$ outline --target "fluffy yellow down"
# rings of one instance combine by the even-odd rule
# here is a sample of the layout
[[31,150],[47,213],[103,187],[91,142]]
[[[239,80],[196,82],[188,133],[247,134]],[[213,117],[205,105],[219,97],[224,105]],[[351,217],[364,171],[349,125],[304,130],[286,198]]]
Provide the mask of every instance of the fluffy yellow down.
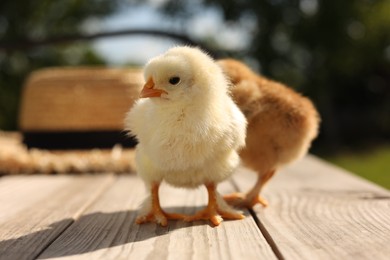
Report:
[[[126,129],[140,141],[136,148],[136,162],[138,174],[147,183],[165,181],[173,186],[193,188],[205,183],[222,181],[230,176],[239,162],[237,150],[245,145],[246,127],[246,120],[244,116],[232,100],[228,92],[229,86],[219,66],[207,55],[198,49],[187,47],[174,47],[164,54],[153,59],[145,66],[145,81],[152,78],[158,88],[164,90],[168,93],[160,97],[139,99],[128,113],[125,120]],[[173,76],[180,77],[180,83],[176,85],[169,84],[169,79]]]

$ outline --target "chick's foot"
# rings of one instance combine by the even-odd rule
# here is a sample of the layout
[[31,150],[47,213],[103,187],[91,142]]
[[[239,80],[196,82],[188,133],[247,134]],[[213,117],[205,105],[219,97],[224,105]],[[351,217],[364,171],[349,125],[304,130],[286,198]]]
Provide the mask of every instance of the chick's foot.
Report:
[[228,219],[233,220],[243,219],[245,216],[239,213],[229,211],[225,211],[219,208],[206,207],[206,208],[196,213],[195,215],[184,218],[184,221],[190,222],[200,220],[210,220],[211,222],[214,226],[218,226],[224,219]]
[[195,215],[184,218],[184,221],[190,222],[200,220],[210,220],[214,226],[218,226],[223,220],[223,219],[236,220],[245,218],[245,216],[229,207],[219,196],[216,191],[215,184],[206,185],[208,192],[209,196],[209,200],[208,204],[206,208],[196,213]]
[[253,208],[256,204],[260,204],[264,207],[268,207],[268,203],[264,198],[259,195],[253,196],[248,196],[247,194],[239,193],[235,193],[227,195],[223,197],[226,202],[230,205],[237,207],[246,208]]
[[152,211],[151,211],[145,215],[138,216],[136,220],[137,225],[138,224],[143,224],[145,223],[154,222],[161,225],[162,226],[167,226],[168,222],[168,220],[181,220],[185,218],[186,217],[180,214],[170,213],[165,212],[161,209],[152,209]]
[[151,196],[144,201],[143,209],[148,213],[142,214],[136,218],[136,224],[142,224],[150,222],[154,222],[163,226],[167,226],[169,220],[177,220],[184,219],[185,216],[180,214],[170,213],[164,212],[160,206],[158,190],[159,190],[160,183],[154,182],[151,186]]
[[260,204],[264,207],[268,207],[268,203],[264,198],[259,195],[261,193],[262,189],[267,182],[274,176],[275,172],[275,170],[271,170],[263,174],[259,175],[255,184],[254,187],[245,194],[239,193],[235,193],[228,195],[224,195],[224,199],[228,204],[233,206],[240,207],[253,208],[256,204]]

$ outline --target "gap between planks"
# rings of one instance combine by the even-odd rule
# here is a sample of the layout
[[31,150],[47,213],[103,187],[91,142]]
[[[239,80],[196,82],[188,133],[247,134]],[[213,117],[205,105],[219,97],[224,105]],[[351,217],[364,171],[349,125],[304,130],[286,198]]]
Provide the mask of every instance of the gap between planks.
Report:
[[[263,195],[270,202],[270,206],[265,209],[257,205],[253,211],[261,221],[259,227],[264,226],[282,254],[290,259],[375,259],[388,259],[390,250],[387,245],[390,240],[390,225],[388,221],[390,210],[390,195],[389,191],[327,163],[313,156],[307,156],[299,162],[287,167],[277,174],[265,188]],[[253,184],[256,178],[256,174],[243,168],[242,176],[232,176],[240,190],[247,191]]]
[[[9,206],[0,205],[4,209],[12,209],[15,202],[22,207],[11,214],[18,215],[17,221],[27,224],[8,230],[15,236],[7,237],[6,233],[2,244],[12,248],[7,252],[0,259],[27,259],[75,256],[86,259],[103,258],[114,259],[129,255],[136,256],[136,259],[147,259],[151,257],[160,257],[162,252],[169,258],[180,258],[184,255],[192,256],[196,259],[211,258],[227,259],[236,258],[255,259],[259,258],[277,259],[273,251],[257,226],[253,218],[247,212],[247,218],[243,220],[223,222],[220,227],[212,228],[205,222],[187,223],[172,221],[168,229],[157,227],[154,223],[140,226],[134,224],[135,214],[141,198],[143,185],[139,178],[132,176],[124,176],[108,175],[104,177],[89,176],[84,177],[74,176],[26,176],[16,177],[22,185],[15,191],[14,185],[6,187],[9,193],[4,193],[5,197],[14,198],[15,193],[19,196],[17,201],[9,201]],[[187,193],[182,189],[173,189],[167,190],[162,189],[163,207],[174,210],[181,210],[181,213],[192,214],[196,210],[204,206],[207,199],[205,189]],[[221,193],[228,193],[237,191],[228,181],[219,186]],[[8,224],[15,226],[15,222],[10,214]],[[58,220],[64,222],[61,226],[55,225]],[[176,250],[182,246],[181,252]],[[164,245],[163,250],[158,246]],[[84,229],[88,232],[79,232]],[[24,245],[29,245],[27,249]]]
[[[285,259],[274,240],[266,228],[262,223],[255,211],[253,209],[247,208],[248,212],[249,212],[260,231],[272,250],[278,260],[285,260]],[[247,191],[241,189],[233,177],[232,179],[231,177],[230,181],[235,190],[239,192],[245,192]]]
[[[101,196],[67,229],[41,254],[39,258],[46,259],[55,257],[70,258],[77,256],[81,259],[117,259],[123,257],[134,259],[162,259],[166,258],[173,259],[184,259],[188,258],[199,259],[277,259],[272,250],[256,225],[252,217],[247,212],[247,219],[223,222],[219,227],[213,228],[203,221],[199,221],[192,223],[186,223],[182,221],[170,221],[167,228],[160,227],[153,223],[141,225],[136,225],[134,221],[139,203],[142,199],[141,195],[143,191],[142,182],[139,178],[132,176],[122,176]],[[175,189],[163,184],[160,195],[163,208],[180,213],[190,214],[204,206],[208,198],[204,188],[187,192],[185,189]],[[219,186],[224,194],[235,191],[228,181]]]
[[267,242],[275,255],[279,260],[285,260],[285,259],[274,240],[270,234],[260,220],[256,214],[253,209],[249,209],[249,211],[259,229]]

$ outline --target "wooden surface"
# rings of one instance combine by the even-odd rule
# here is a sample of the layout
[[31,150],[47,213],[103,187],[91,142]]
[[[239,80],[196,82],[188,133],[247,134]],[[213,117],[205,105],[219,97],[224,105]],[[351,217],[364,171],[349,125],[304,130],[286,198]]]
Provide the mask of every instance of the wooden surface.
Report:
[[[72,175],[50,176],[45,175],[23,176],[8,176],[0,178],[0,259],[188,259],[390,259],[390,192],[332,166],[312,156],[308,156],[300,162],[281,171],[264,190],[264,196],[271,204],[268,208],[255,207],[253,211],[244,210],[245,220],[225,221],[218,227],[213,228],[206,222],[185,223],[181,221],[170,221],[168,227],[164,228],[152,224],[138,225],[134,223],[138,207],[145,194],[143,183],[136,175]],[[163,207],[168,211],[190,214],[206,205],[207,195],[204,187],[191,191],[163,186],[160,193]],[[225,182],[219,186],[219,191],[224,194],[238,190],[245,190],[251,186],[256,176],[245,168],[240,168],[232,180]]]

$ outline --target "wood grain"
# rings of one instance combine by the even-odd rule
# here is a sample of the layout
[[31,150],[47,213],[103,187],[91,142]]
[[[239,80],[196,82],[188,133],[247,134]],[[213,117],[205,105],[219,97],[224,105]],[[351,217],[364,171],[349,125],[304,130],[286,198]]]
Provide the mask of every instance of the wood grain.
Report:
[[38,176],[30,176],[4,177],[0,179],[0,259],[34,259],[38,255],[61,233],[73,222],[84,209],[89,204],[101,193],[112,180],[112,176]]
[[[271,205],[267,208],[256,206],[255,211],[261,223],[268,233],[285,259],[389,259],[390,253],[390,192],[311,156],[309,156],[300,162],[281,171],[266,187],[264,195]],[[246,190],[255,182],[255,174],[243,169],[242,174],[235,176],[235,181],[241,190]]]
[[[144,190],[143,184],[137,176],[121,176],[102,196],[89,207],[86,212],[64,232],[39,258],[44,259],[52,258],[103,259],[250,259],[275,259],[273,252],[263,237],[250,215],[246,219],[237,221],[226,221],[216,228],[210,227],[206,222],[200,221],[192,223],[187,223],[180,221],[170,221],[168,227],[164,228],[153,224],[138,225],[134,223],[137,212],[137,208],[143,198]],[[206,204],[207,197],[206,190],[202,188],[195,190],[176,189],[163,184],[160,194],[163,208],[170,212],[177,212],[191,214]],[[230,192],[234,189],[229,183],[225,183],[219,187],[221,192]]]
[[[50,259],[54,258],[97,259],[388,259],[390,252],[388,245],[390,240],[390,192],[313,157],[309,156],[296,165],[287,168],[278,174],[265,189],[264,195],[271,205],[267,208],[255,207],[255,219],[246,210],[247,219],[224,222],[216,229],[201,221],[187,223],[180,221],[170,221],[168,227],[164,228],[153,224],[135,225],[137,209],[145,193],[143,182],[136,175],[118,176],[109,175],[81,176],[72,175],[64,176],[14,176],[0,178],[0,259]],[[207,195],[204,187],[194,190],[176,189],[163,184],[160,194],[163,207],[166,211],[192,214],[206,205]],[[222,194],[234,192],[236,187],[245,190],[252,185],[257,175],[242,167],[231,182],[226,182],[218,187]]]

